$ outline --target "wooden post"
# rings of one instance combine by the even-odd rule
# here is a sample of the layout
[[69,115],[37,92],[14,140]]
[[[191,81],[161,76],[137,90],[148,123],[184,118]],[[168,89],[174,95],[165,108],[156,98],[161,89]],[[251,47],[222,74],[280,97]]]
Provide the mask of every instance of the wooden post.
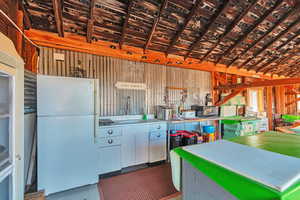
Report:
[[[20,56],[22,56],[22,50],[23,42],[23,38],[22,34],[18,31],[16,33],[16,49]],[[23,31],[24,29],[23,19],[24,17],[23,11],[19,10],[17,12],[17,23],[16,23],[19,28]]]
[[269,130],[273,130],[273,88],[272,86],[268,86],[267,89],[267,96],[266,94],[267,98],[267,113],[269,128]]

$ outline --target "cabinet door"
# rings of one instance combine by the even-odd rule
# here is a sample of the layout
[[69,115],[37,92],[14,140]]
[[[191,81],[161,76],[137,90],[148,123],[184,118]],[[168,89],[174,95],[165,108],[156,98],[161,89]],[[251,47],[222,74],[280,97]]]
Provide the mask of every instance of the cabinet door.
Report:
[[136,160],[136,165],[146,163],[148,163],[148,155],[149,145],[149,136],[148,129],[145,133],[145,130],[140,130],[140,132],[136,132],[135,135],[135,139],[136,146],[135,150]]
[[119,146],[107,146],[109,147],[104,147],[98,148],[98,168],[99,174],[103,174],[115,171],[121,170],[121,147]]
[[122,168],[124,168],[130,166],[135,165],[135,133],[131,130],[134,128],[130,127],[124,127],[122,137],[121,148],[122,164]]
[[[167,152],[166,145],[166,133],[164,132],[153,132],[151,133],[150,133],[152,137],[150,137],[149,152],[149,161],[150,163],[159,161],[167,159],[166,158],[166,150]],[[156,136],[157,138],[154,137]]]

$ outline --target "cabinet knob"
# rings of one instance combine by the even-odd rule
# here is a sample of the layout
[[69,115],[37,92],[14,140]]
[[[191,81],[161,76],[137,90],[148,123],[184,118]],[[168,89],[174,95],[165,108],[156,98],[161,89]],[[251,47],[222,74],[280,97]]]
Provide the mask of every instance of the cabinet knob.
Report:
[[110,138],[108,141],[109,144],[112,144],[113,142],[112,138],[111,140]]
[[113,130],[110,130],[109,129],[108,134],[112,135],[110,134],[113,134]]

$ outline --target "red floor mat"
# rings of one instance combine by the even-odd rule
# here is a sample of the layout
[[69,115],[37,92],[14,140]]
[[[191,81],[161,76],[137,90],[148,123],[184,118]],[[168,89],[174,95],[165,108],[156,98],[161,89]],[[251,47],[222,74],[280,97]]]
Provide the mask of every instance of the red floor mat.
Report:
[[148,168],[125,174],[101,180],[99,184],[100,189],[102,192],[105,200],[158,200],[162,198],[177,192],[172,183],[171,172],[170,165],[166,164],[159,166]]

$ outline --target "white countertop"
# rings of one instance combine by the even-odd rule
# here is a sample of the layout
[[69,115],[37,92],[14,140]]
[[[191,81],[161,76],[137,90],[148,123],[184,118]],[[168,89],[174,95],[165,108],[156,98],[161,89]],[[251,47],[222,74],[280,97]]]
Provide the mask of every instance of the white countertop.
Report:
[[183,147],[183,149],[195,155],[225,168],[236,173],[282,192],[295,183],[300,180],[300,159],[264,150],[239,144],[224,140],[220,140],[215,142]]

